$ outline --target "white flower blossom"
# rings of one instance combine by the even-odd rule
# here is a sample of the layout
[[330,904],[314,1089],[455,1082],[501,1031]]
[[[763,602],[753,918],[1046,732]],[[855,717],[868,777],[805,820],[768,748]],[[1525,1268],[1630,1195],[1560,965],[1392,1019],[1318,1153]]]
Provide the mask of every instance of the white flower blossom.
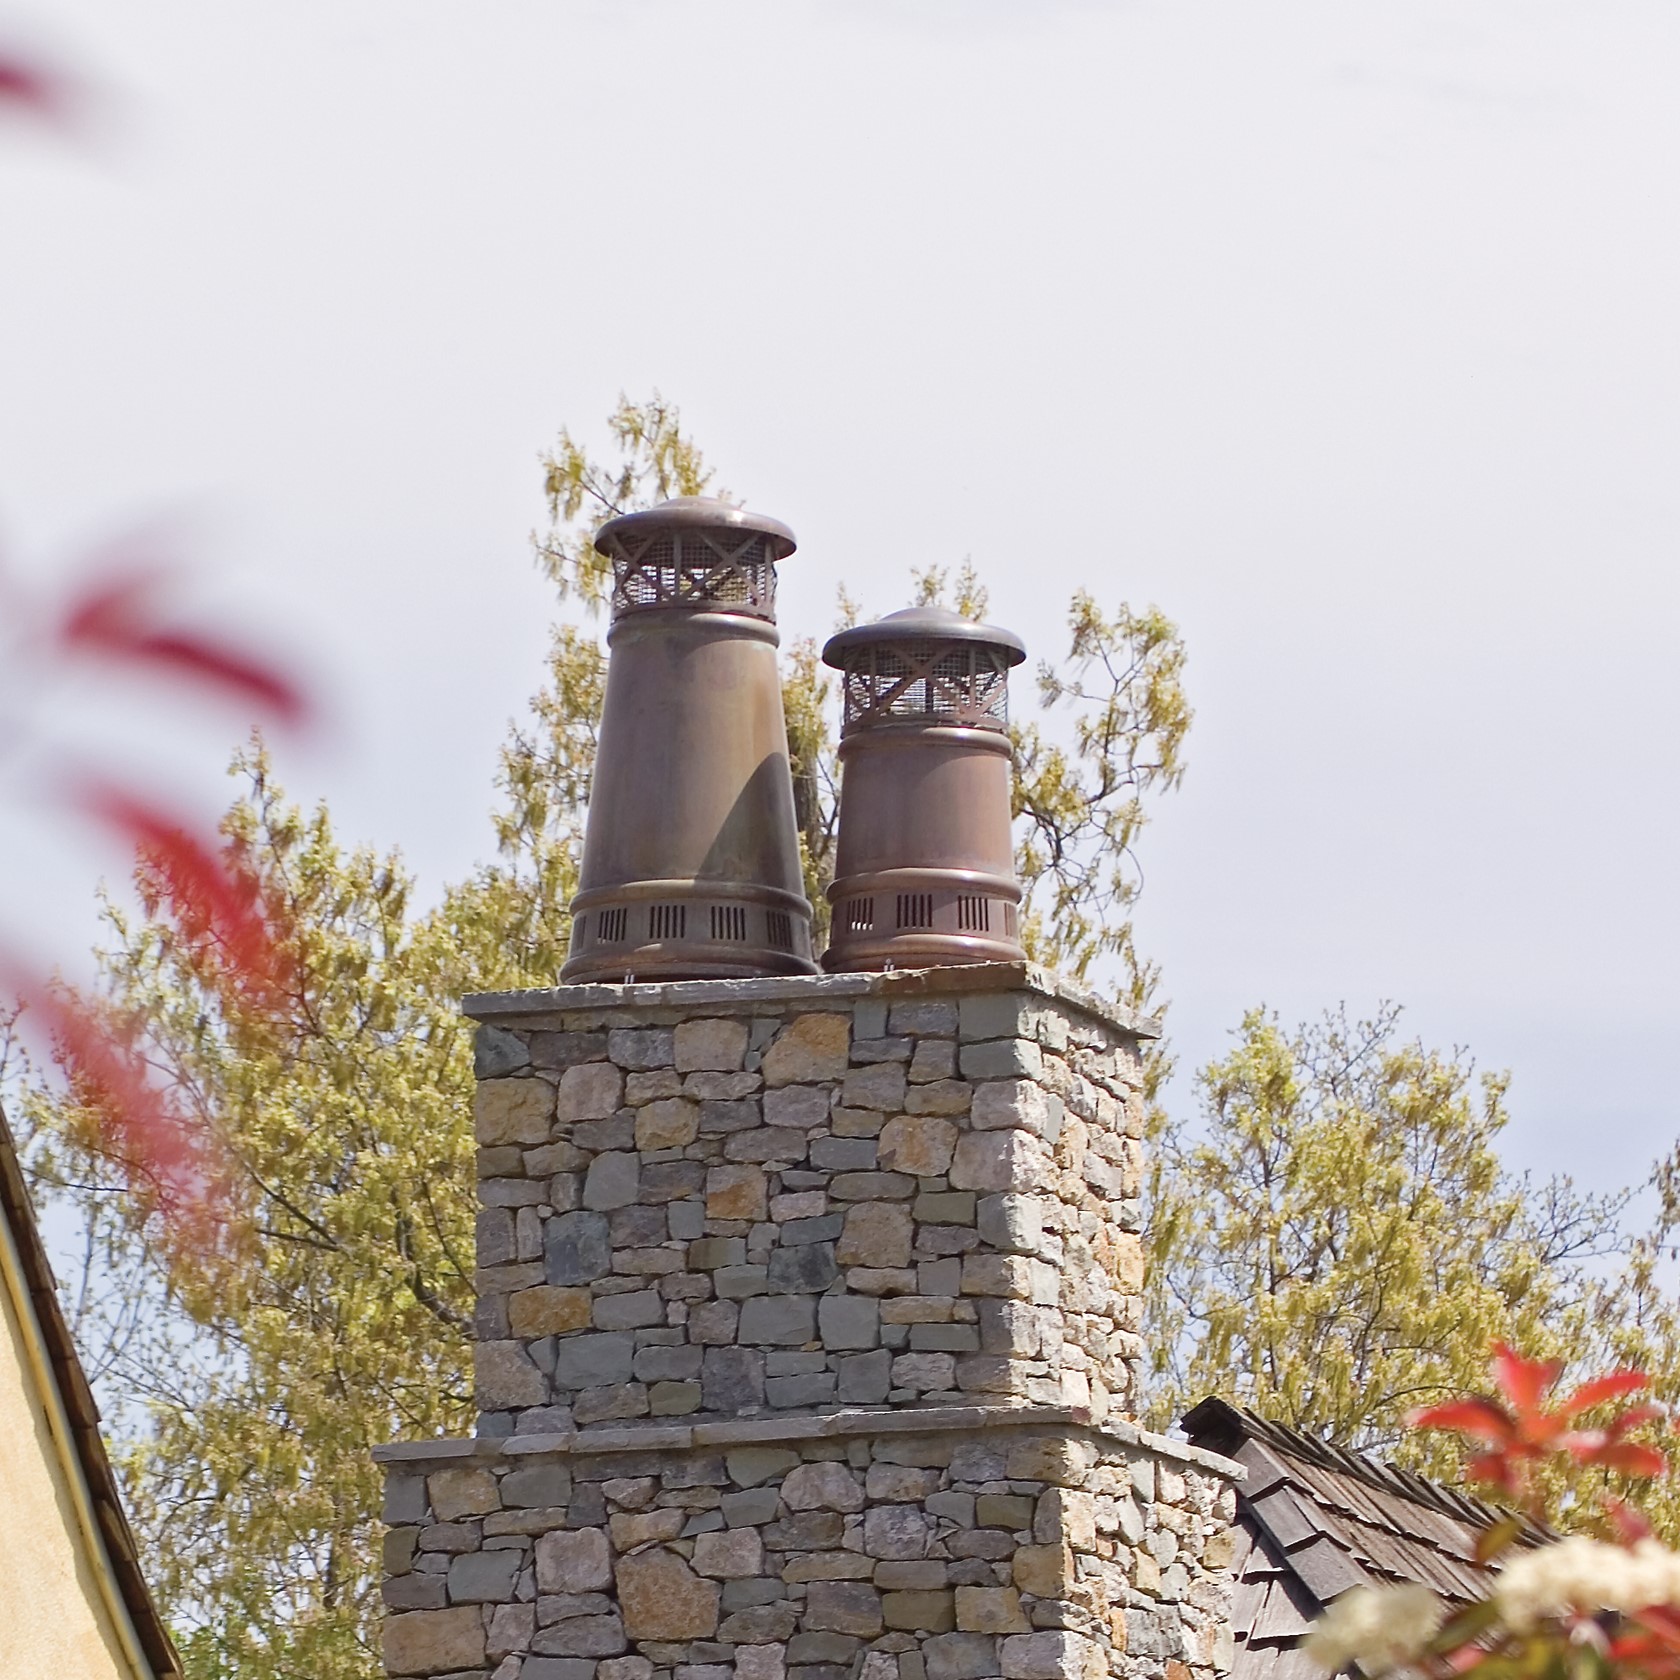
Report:
[[1630,1612],[1659,1605],[1680,1609],[1680,1556],[1649,1537],[1627,1548],[1578,1536],[1515,1555],[1501,1572],[1493,1595],[1506,1624],[1517,1633],[1529,1631],[1543,1619],[1572,1612],[1593,1613],[1601,1610]]
[[1416,1583],[1396,1586],[1355,1588],[1334,1601],[1307,1635],[1302,1647],[1312,1660],[1333,1674],[1357,1662],[1363,1672],[1374,1679],[1415,1662],[1445,1618],[1445,1606],[1430,1589]]

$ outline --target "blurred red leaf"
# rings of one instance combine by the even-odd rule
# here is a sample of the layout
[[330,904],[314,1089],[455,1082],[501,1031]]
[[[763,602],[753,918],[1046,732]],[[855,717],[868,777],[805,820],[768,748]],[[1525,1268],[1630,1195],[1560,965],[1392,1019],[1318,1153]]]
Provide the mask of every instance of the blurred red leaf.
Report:
[[191,833],[170,814],[109,783],[89,779],[71,789],[74,802],[137,846],[157,872],[171,910],[188,935],[204,933],[219,943],[236,975],[258,988],[276,988],[283,978],[283,962],[253,882],[240,878],[211,844]]
[[1649,1377],[1643,1372],[1632,1370],[1619,1370],[1580,1384],[1560,1402],[1558,1410],[1563,1417],[1573,1417],[1607,1400],[1638,1392],[1649,1386]]
[[1525,1359],[1503,1343],[1495,1343],[1492,1352],[1493,1375],[1496,1383],[1519,1417],[1538,1412],[1546,1394],[1555,1383],[1563,1368],[1561,1361],[1532,1361]]
[[1407,1420],[1411,1427],[1419,1429],[1440,1429],[1456,1431],[1493,1446],[1504,1445],[1516,1438],[1517,1421],[1495,1402],[1470,1397],[1412,1411]]
[[0,106],[18,107],[37,115],[57,120],[63,116],[68,89],[57,77],[39,67],[5,54],[0,54]]
[[167,673],[205,682],[245,701],[252,702],[279,720],[293,725],[303,722],[308,708],[301,690],[274,667],[223,643],[164,626],[158,623],[155,596],[169,575],[162,567],[131,567],[94,585],[70,605],[59,630],[60,643],[69,650],[95,653],[155,667]]

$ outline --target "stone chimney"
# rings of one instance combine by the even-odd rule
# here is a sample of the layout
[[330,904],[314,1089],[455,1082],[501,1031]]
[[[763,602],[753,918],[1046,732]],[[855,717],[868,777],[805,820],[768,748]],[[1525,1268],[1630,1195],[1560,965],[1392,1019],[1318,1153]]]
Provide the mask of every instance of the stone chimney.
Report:
[[1236,1467],[1135,1425],[1142,1284],[1140,1046],[1155,1030],[1021,962],[907,971],[562,988],[468,999],[479,1028],[478,1435],[388,1446],[385,1661],[390,1675],[503,1680],[1211,1680],[1230,1664],[1223,1577]]

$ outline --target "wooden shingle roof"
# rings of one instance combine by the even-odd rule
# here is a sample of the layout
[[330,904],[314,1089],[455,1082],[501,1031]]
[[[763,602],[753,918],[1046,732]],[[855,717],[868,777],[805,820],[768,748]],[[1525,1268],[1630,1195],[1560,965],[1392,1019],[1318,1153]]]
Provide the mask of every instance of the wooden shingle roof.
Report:
[[[1238,1461],[1249,1473],[1238,1487],[1232,1618],[1235,1652],[1232,1680],[1324,1680],[1298,1649],[1302,1635],[1330,1602],[1354,1586],[1412,1582],[1426,1585],[1455,1605],[1482,1599],[1490,1589],[1493,1574],[1475,1558],[1477,1536],[1509,1513],[1369,1456],[1345,1450],[1219,1399],[1207,1399],[1185,1415],[1181,1423],[1193,1444]],[[1521,1543],[1540,1544],[1552,1537],[1536,1525],[1526,1524]]]

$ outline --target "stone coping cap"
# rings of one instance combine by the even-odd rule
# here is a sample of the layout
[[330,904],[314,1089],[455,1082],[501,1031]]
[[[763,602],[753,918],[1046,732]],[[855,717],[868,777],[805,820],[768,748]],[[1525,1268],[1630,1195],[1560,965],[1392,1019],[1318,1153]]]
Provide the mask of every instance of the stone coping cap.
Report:
[[845,1001],[878,997],[888,1001],[1023,991],[1061,1003],[1120,1033],[1143,1039],[1159,1038],[1162,1028],[1158,1018],[1146,1016],[1082,988],[1036,964],[1025,962],[991,962],[885,972],[612,985],[596,983],[514,991],[469,994],[462,999],[462,1012],[475,1021],[539,1026],[556,1014],[612,1009],[744,1010],[760,1003]]
[[867,1435],[965,1432],[996,1427],[1065,1426],[1097,1438],[1144,1449],[1155,1456],[1201,1468],[1234,1483],[1245,1479],[1245,1467],[1226,1457],[1141,1428],[1124,1420],[1097,1424],[1083,1408],[1024,1406],[950,1406],[889,1410],[858,1408],[828,1414],[664,1424],[600,1426],[527,1436],[451,1438],[385,1444],[372,1449],[375,1461],[394,1466],[560,1454],[575,1457],[596,1454],[740,1446]]

